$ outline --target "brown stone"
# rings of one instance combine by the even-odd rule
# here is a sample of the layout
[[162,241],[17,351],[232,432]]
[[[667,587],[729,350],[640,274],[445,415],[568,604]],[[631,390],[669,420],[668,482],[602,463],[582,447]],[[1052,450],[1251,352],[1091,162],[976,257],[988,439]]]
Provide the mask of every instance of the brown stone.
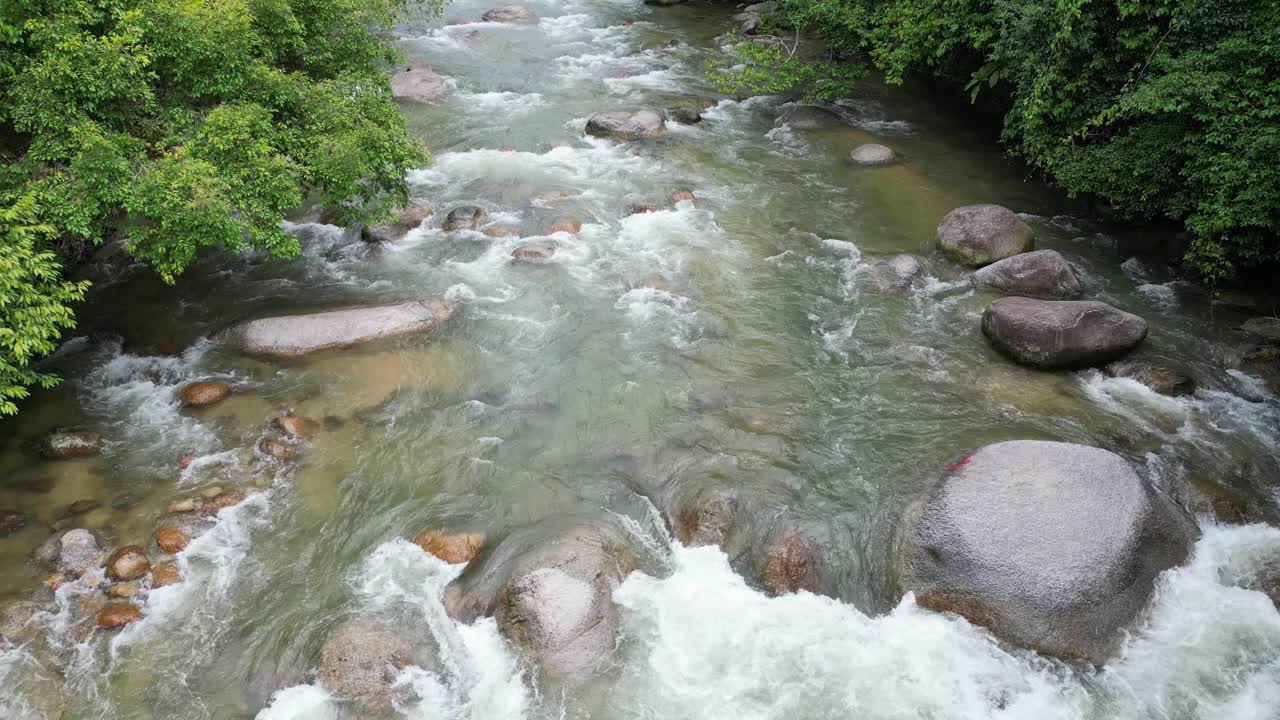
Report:
[[127,599],[136,596],[140,590],[138,583],[134,581],[114,584],[107,588],[105,592],[110,597],[118,599]]
[[139,607],[127,601],[115,601],[106,604],[97,614],[96,623],[99,628],[109,628],[120,627],[143,619],[143,615]]
[[518,262],[537,263],[546,261],[555,255],[558,245],[553,241],[535,241],[518,246],[511,253],[512,258]]
[[658,206],[646,204],[637,204],[631,206],[629,213],[630,215],[650,213],[654,213],[658,211]]
[[157,529],[154,536],[157,545],[167,553],[178,553],[185,549],[189,543],[191,539],[188,535],[178,528],[165,526]]
[[302,438],[307,437],[314,433],[315,427],[315,423],[308,419],[293,415],[281,415],[272,420],[272,425],[287,436],[294,438]]
[[186,470],[194,461],[196,457],[194,453],[187,452],[180,456],[179,461],[180,469]]
[[130,545],[118,549],[109,557],[106,564],[107,574],[112,580],[125,581],[141,578],[150,568],[150,562],[144,549],[137,545]]
[[487,540],[486,534],[482,532],[468,532],[437,528],[421,531],[412,541],[425,551],[450,564],[468,563],[478,555],[485,547]]
[[43,582],[44,586],[52,592],[57,592],[66,581],[66,577],[61,574],[55,574],[47,577]]
[[769,539],[758,569],[761,582],[766,591],[772,595],[778,595],[802,591],[816,592],[818,587],[819,551],[817,543],[807,535],[795,530],[787,530],[773,534]]
[[562,191],[545,191],[532,194],[530,198],[530,204],[535,206],[544,207],[567,200],[573,196],[570,192]]
[[165,563],[156,565],[152,569],[152,575],[151,584],[152,588],[158,588],[179,583],[183,580],[179,567],[173,563]]
[[494,238],[519,237],[520,233],[518,229],[507,226],[494,226],[483,229],[482,232],[486,236]]
[[207,500],[204,504],[202,509],[204,513],[215,514],[222,509],[235,506],[244,501],[245,495],[243,491],[235,488],[230,488]]
[[185,407],[204,407],[223,401],[230,393],[230,387],[226,383],[213,381],[207,382],[196,382],[188,384],[179,390],[178,397]]
[[692,191],[677,191],[672,193],[671,200],[673,204],[685,201],[692,202],[696,202],[696,197]]
[[261,453],[272,458],[283,461],[288,461],[296,459],[298,455],[298,449],[278,438],[264,438],[258,443],[258,448]]
[[549,234],[561,233],[576,234],[581,231],[582,225],[578,220],[569,218],[559,218],[551,226],[549,230]]
[[688,546],[718,545],[722,546],[734,523],[738,504],[736,498],[726,493],[713,491],[701,493],[682,503],[680,508],[676,514],[675,533],[680,542]]

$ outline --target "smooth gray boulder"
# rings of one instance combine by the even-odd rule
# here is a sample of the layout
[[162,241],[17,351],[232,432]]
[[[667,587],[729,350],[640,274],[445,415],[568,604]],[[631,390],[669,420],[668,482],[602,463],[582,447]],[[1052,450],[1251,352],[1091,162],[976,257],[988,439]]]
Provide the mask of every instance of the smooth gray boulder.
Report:
[[868,143],[859,146],[849,153],[850,160],[857,164],[865,166],[880,166],[892,164],[897,160],[897,153],[889,147],[880,144]]
[[393,337],[415,334],[430,334],[443,326],[455,315],[456,307],[443,298],[432,296],[400,304],[353,308],[310,314],[265,318],[245,322],[222,333],[217,339],[250,355],[282,358],[295,357],[322,350],[347,347]]
[[460,206],[450,210],[442,226],[443,230],[447,232],[462,230],[476,230],[489,220],[488,213],[482,208],[475,206]]
[[428,206],[417,206],[401,210],[394,221],[367,226],[362,231],[362,238],[367,242],[380,243],[397,241],[401,239],[428,219],[432,213],[432,209]]
[[377,712],[392,710],[392,687],[400,670],[414,662],[413,646],[403,633],[389,626],[359,621],[355,621],[340,626],[328,638],[320,652],[319,671],[321,681],[338,699],[355,705],[362,710]]
[[996,349],[1020,364],[1047,370],[1080,368],[1102,365],[1117,359],[1135,348],[1145,339],[1148,329],[1146,321],[1135,315],[1097,301],[1055,301],[1018,297],[1006,297],[995,300],[982,315],[981,330]]
[[393,97],[400,100],[424,103],[435,103],[444,98],[450,90],[447,80],[434,72],[431,65],[420,59],[413,59],[406,68],[392,75],[391,86]]
[[518,5],[508,5],[489,10],[482,15],[482,20],[487,22],[521,24],[530,24],[538,22],[538,16],[527,6]]
[[977,287],[990,289],[1006,294],[1045,299],[1074,299],[1083,295],[1083,286],[1073,267],[1062,255],[1053,250],[1039,250],[1019,254],[993,263],[976,271],[972,277],[974,283]]
[[926,274],[926,269],[919,259],[909,254],[898,254],[877,261],[871,267],[871,275],[877,285],[882,289],[906,289],[923,280]]
[[482,615],[493,615],[501,632],[525,660],[538,669],[543,679],[567,685],[578,685],[606,668],[611,662],[620,626],[619,612],[611,597],[614,591],[639,562],[627,533],[604,522],[583,521],[549,533],[542,527],[505,540],[487,558],[474,577],[457,581],[446,593],[445,604],[451,615],[468,623]]
[[589,117],[586,127],[586,133],[593,136],[608,138],[621,141],[629,141],[653,138],[663,135],[666,131],[665,121],[661,113],[645,110],[636,112],[617,111],[596,113]]
[[897,561],[902,590],[914,592],[919,605],[938,611],[958,613],[1008,642],[1063,659],[1103,663],[1118,649],[1122,630],[1144,609],[1158,574],[1186,560],[1197,529],[1186,514],[1140,479],[1123,458],[1102,449],[1066,443],[1021,440],[992,444],[966,454],[950,465],[924,498],[909,508],[901,528]]
[[1031,251],[1035,247],[1032,229],[1008,208],[991,204],[980,204],[960,207],[947,214],[938,226],[938,239],[943,252],[956,262],[970,266],[983,266],[1014,255]]

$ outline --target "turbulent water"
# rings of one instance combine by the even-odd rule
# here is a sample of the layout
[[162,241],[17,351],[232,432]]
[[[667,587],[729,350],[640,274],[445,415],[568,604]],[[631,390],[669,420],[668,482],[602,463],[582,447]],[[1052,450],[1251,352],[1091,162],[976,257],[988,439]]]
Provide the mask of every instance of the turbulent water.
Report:
[[[628,0],[533,1],[537,25],[478,23],[486,5],[468,0],[400,28],[402,49],[431,63],[454,87],[445,103],[403,109],[435,158],[410,176],[412,193],[438,212],[398,243],[375,247],[304,212],[290,226],[305,245],[300,260],[208,257],[174,289],[127,263],[105,265],[77,337],[50,362],[68,382],[34,399],[0,433],[0,504],[28,515],[27,529],[0,540],[0,580],[7,597],[41,601],[36,638],[0,653],[0,718],[314,719],[349,717],[315,677],[318,650],[332,628],[351,616],[386,618],[441,648],[438,668],[407,667],[397,678],[397,713],[410,718],[497,720],[532,718],[665,719],[1275,718],[1280,702],[1280,613],[1259,587],[1259,574],[1280,561],[1277,501],[1280,404],[1257,379],[1233,369],[1243,345],[1232,330],[1243,317],[1163,275],[1159,261],[1133,256],[1128,243],[1034,183],[943,106],[869,81],[858,96],[821,110],[767,97],[735,102],[712,93],[706,63],[725,56],[726,7],[696,3],[663,9]],[[1003,645],[964,621],[918,609],[892,582],[889,547],[894,521],[946,463],[970,447],[1009,438],[1057,439],[1111,448],[1198,515],[1203,534],[1186,566],[1167,572],[1117,658],[1096,671],[1069,667]],[[460,522],[487,527],[491,539],[570,513],[625,525],[658,559],[615,592],[625,630],[606,681],[576,690],[539,688],[488,618],[464,625],[446,617],[440,596],[462,567],[445,565],[405,540],[424,527]],[[1147,317],[1152,332],[1138,355],[1186,367],[1201,383],[1196,395],[1174,399],[1096,372],[1050,374],[1016,368],[991,351],[976,328],[988,298],[933,252],[934,227],[950,208],[994,201],[1021,211],[1043,246],[1061,251],[1082,272],[1089,295]],[[71,521],[122,543],[145,542],[172,499],[229,483],[259,489],[177,557],[187,581],[149,593],[143,622],[86,639],[71,626],[85,583],[40,590],[47,572],[27,559],[72,502],[90,497],[102,504]],[[401,300],[441,294],[460,305],[453,325],[430,342],[403,342],[278,364],[245,359],[208,339],[235,320],[292,311]],[[829,595],[765,596],[754,587],[752,547],[775,526],[802,527],[823,546]],[[673,492],[733,490],[752,519],[720,548],[674,544],[662,517]],[[652,142],[621,144],[584,137],[586,116],[598,110],[703,107],[705,121]],[[296,464],[273,463],[252,448],[281,410],[328,420]],[[34,460],[23,444],[57,424],[87,426],[106,438],[101,457],[52,463]],[[912,292],[881,292],[868,278],[869,263],[897,251],[929,258],[931,281]],[[546,266],[512,264],[509,252],[565,216],[584,223]],[[441,232],[445,210],[476,203],[525,239]],[[174,390],[196,378],[229,381],[237,392],[209,410],[182,410]],[[854,169],[843,157],[872,139],[894,146],[906,161],[890,168]],[[672,204],[671,193],[688,190],[698,199]]]

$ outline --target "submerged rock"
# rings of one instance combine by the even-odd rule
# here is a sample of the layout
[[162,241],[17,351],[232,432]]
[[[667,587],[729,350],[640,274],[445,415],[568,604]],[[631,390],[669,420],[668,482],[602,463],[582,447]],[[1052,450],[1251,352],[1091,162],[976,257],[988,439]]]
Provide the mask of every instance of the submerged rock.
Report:
[[234,327],[218,336],[221,341],[239,348],[247,354],[283,358],[296,357],[320,350],[347,347],[382,339],[413,334],[429,334],[439,329],[453,317],[456,307],[445,299],[438,297],[427,297],[402,304],[352,308],[311,314],[276,317],[253,320]]
[[872,277],[878,286],[883,289],[895,289],[900,290],[908,288],[923,280],[926,274],[926,269],[919,259],[909,254],[898,254],[879,260],[871,266]]
[[212,381],[190,383],[182,387],[178,392],[178,398],[185,407],[205,407],[223,401],[230,393],[230,387],[227,383]]
[[447,232],[462,230],[475,230],[490,220],[488,214],[483,208],[475,206],[459,206],[449,211],[443,224],[442,229]]
[[202,511],[208,514],[216,514],[222,509],[236,506],[245,500],[246,496],[244,492],[235,488],[232,488],[222,491],[206,500],[203,504]]
[[982,330],[995,348],[1018,363],[1042,369],[1068,369],[1101,365],[1118,358],[1139,345],[1147,335],[1147,322],[1139,317],[1097,301],[1053,301],[1007,296],[994,301],[982,315]]
[[283,415],[275,417],[272,421],[272,426],[280,431],[285,435],[292,438],[306,438],[315,433],[316,423],[309,419],[293,415]]
[[548,234],[564,233],[571,234],[576,234],[580,232],[582,226],[580,221],[570,218],[559,218],[553,222],[548,231]]
[[492,238],[521,237],[519,229],[507,226],[494,226],[483,229],[482,233],[487,236]]
[[362,230],[362,238],[367,242],[381,243],[398,241],[410,232],[417,228],[431,216],[432,208],[425,206],[418,206],[405,209],[401,211],[395,221],[367,226]]
[[482,15],[482,20],[487,22],[504,23],[525,24],[536,23],[538,19],[535,13],[528,7],[521,5],[508,5],[489,10]]
[[26,518],[20,511],[9,509],[0,509],[0,538],[6,537],[19,531],[26,526]]
[[515,248],[510,255],[516,262],[533,263],[540,263],[550,260],[556,253],[559,244],[553,241],[536,241],[523,244]]
[[113,580],[120,581],[134,580],[143,576],[150,570],[151,563],[144,549],[137,545],[130,545],[118,549],[107,559],[106,565],[107,576]]
[[692,125],[700,123],[703,119],[699,110],[692,108],[674,108],[666,110],[665,115],[667,120],[675,123]]
[[444,98],[449,92],[450,88],[446,79],[435,73],[431,65],[420,59],[415,59],[404,69],[394,74],[391,79],[391,86],[393,97],[400,100],[424,103],[434,103]]
[[962,264],[972,266],[983,266],[1017,254],[1031,251],[1035,245],[1032,229],[1008,208],[991,204],[980,204],[960,207],[947,214],[938,227],[938,239],[942,250],[948,257]]
[[849,156],[850,160],[859,165],[868,166],[882,166],[891,164],[897,161],[898,157],[896,152],[890,148],[881,144],[869,143],[860,146],[850,151]]
[[257,446],[258,451],[264,456],[277,460],[287,462],[297,459],[300,454],[298,448],[279,438],[271,437],[265,437],[260,440]]
[[673,513],[673,531],[679,541],[687,546],[715,545],[723,547],[726,539],[733,527],[738,509],[737,497],[727,492],[715,491],[703,491],[677,500],[674,504]]
[[422,531],[412,540],[426,552],[450,564],[469,563],[483,550],[487,542],[487,535],[482,532],[472,532],[439,528],[433,528]]
[[987,628],[1006,641],[1064,659],[1103,663],[1119,647],[1120,631],[1143,610],[1159,573],[1186,560],[1196,530],[1193,522],[1169,500],[1140,479],[1122,458],[1105,450],[1073,444],[1038,441],[1009,441],[986,446],[962,456],[906,514],[897,563],[903,590],[914,592],[919,605],[943,612],[953,612]]
[[183,580],[179,567],[174,563],[164,563],[153,566],[151,573],[151,588],[158,588],[179,583]]
[[1158,393],[1174,397],[1194,394],[1196,386],[1194,379],[1184,371],[1176,368],[1137,361],[1118,361],[1106,365],[1103,369],[1106,374],[1113,377],[1130,378],[1147,386]]
[[100,434],[96,432],[75,430],[58,429],[51,432],[42,438],[37,445],[37,450],[43,458],[51,460],[62,460],[85,457],[99,454],[102,446],[102,440]]
[[0,612],[0,638],[17,643],[24,643],[34,639],[38,632],[38,627],[34,621],[36,616],[43,610],[38,604],[28,601],[15,601],[6,604]]
[[804,591],[817,592],[819,587],[819,573],[821,560],[820,549],[812,537],[798,530],[786,529],[774,533],[765,541],[765,548],[757,567],[761,584],[769,595],[779,595]]
[[666,132],[665,122],[662,115],[653,111],[646,110],[637,112],[620,111],[595,113],[587,120],[586,133],[590,135],[609,138],[621,141],[631,141],[658,137]]
[[1053,250],[1039,250],[1015,255],[986,266],[976,271],[972,277],[977,287],[995,290],[1006,294],[1045,299],[1074,299],[1083,295],[1083,288],[1079,278],[1071,264],[1060,254]]
[[321,682],[340,700],[352,703],[367,711],[384,712],[392,709],[392,687],[400,670],[413,663],[413,646],[402,632],[388,626],[357,621],[342,625],[331,634],[320,651],[319,670]]
[[61,573],[69,577],[75,577],[101,564],[105,554],[102,543],[96,534],[89,530],[81,528],[74,528],[57,532],[34,551],[34,558],[38,561],[52,566]]
[[154,538],[157,545],[166,553],[175,554],[183,551],[190,542],[191,538],[180,528],[169,526],[157,528],[154,534]]

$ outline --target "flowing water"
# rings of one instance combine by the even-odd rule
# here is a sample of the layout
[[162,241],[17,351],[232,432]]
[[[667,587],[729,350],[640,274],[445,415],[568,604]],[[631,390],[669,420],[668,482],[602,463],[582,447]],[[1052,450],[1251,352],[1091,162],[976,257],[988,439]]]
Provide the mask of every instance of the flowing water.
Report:
[[[535,0],[539,24],[515,27],[474,21],[488,6],[468,0],[401,27],[400,47],[450,78],[454,91],[442,105],[404,107],[409,124],[435,153],[433,165],[410,174],[411,192],[438,213],[396,244],[366,246],[355,232],[317,223],[318,209],[295,219],[305,252],[298,261],[207,257],[173,289],[127,262],[104,265],[80,332],[49,364],[68,379],[0,427],[0,506],[24,512],[28,527],[0,541],[0,582],[6,597],[38,599],[35,639],[0,653],[0,718],[340,718],[348,713],[314,678],[318,650],[332,627],[353,616],[389,618],[441,647],[441,667],[401,672],[398,713],[413,718],[783,719],[982,718],[1275,718],[1280,704],[1280,614],[1258,587],[1260,573],[1280,561],[1280,531],[1262,523],[1276,521],[1280,404],[1260,381],[1233,369],[1244,342],[1232,330],[1244,316],[1210,304],[1004,159],[997,148],[920,94],[867,82],[857,97],[822,110],[764,97],[739,102],[715,95],[705,78],[706,62],[723,56],[729,8],[697,3],[661,10],[633,0]],[[895,518],[947,462],[972,446],[1010,438],[1059,439],[1111,448],[1198,515],[1204,533],[1187,565],[1167,573],[1120,656],[1096,671],[1067,667],[1003,645],[964,621],[920,610],[893,585],[889,544]],[[629,528],[658,557],[616,592],[625,631],[608,681],[581,692],[537,687],[488,618],[467,626],[447,619],[439,598],[458,572],[404,540],[426,526],[461,524],[487,529],[492,540],[562,515],[604,518]],[[932,251],[935,224],[950,208],[994,201],[1023,212],[1042,246],[1060,250],[1083,272],[1089,295],[1145,316],[1153,329],[1139,356],[1183,366],[1201,382],[1196,395],[1175,400],[1095,372],[1052,374],[1019,369],[993,353],[977,331],[987,297]],[[40,590],[47,571],[27,559],[54,527],[94,527],[116,544],[145,543],[171,500],[228,484],[259,489],[177,557],[187,581],[149,592],[143,622],[86,639],[72,627],[86,582]],[[237,319],[444,294],[461,308],[450,328],[428,342],[398,342],[277,363],[245,359],[207,339]],[[801,528],[823,547],[825,595],[766,596],[756,589],[754,548],[775,527]],[[731,491],[745,511],[722,549],[674,544],[663,519],[677,496]],[[701,126],[675,126],[659,141],[623,144],[583,136],[591,111],[706,106]],[[252,450],[272,417],[285,410],[325,421],[296,464],[273,463]],[[101,431],[105,450],[95,458],[43,463],[24,450],[27,441],[60,424]],[[878,257],[903,251],[929,259],[931,281],[912,292],[879,291],[866,271]],[[509,252],[563,216],[583,222],[548,265],[513,265]],[[444,210],[476,203],[525,240],[440,231]],[[174,390],[192,379],[228,380],[237,392],[208,410],[182,410]],[[855,169],[842,160],[852,147],[873,140],[894,146],[907,161],[891,168]],[[101,506],[68,518],[67,505],[85,498]],[[698,199],[671,204],[682,189]]]

